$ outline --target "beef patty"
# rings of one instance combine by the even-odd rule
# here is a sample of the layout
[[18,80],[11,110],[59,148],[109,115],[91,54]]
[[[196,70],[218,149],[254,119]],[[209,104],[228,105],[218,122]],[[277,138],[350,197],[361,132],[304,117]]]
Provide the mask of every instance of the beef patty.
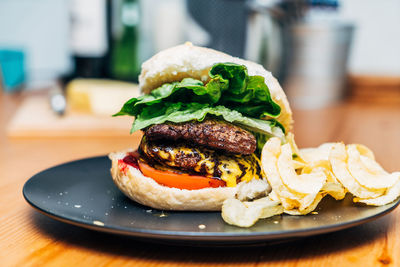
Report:
[[259,163],[259,159],[254,154],[248,155],[232,154],[205,148],[185,143],[178,143],[169,141],[148,141],[145,136],[141,142],[139,149],[142,159],[146,161],[156,169],[164,170],[167,166],[170,170],[181,171],[194,174],[199,174],[203,176],[219,178],[226,182],[227,186],[234,186],[241,181],[249,181],[255,177],[261,177],[262,173]]
[[149,141],[162,140],[184,141],[187,143],[194,143],[214,149],[223,150],[233,153],[249,155],[253,153],[256,149],[256,140],[253,134],[239,127],[226,122],[208,119],[201,122],[193,121],[176,124],[172,123],[158,124],[149,127],[145,132],[145,136]]

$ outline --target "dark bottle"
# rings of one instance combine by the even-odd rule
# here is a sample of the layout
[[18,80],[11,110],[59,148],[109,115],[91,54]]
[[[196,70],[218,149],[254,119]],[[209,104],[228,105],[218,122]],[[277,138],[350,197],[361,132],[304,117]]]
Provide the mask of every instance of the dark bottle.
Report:
[[137,81],[137,78],[140,71],[140,63],[138,58],[139,28],[140,15],[139,4],[137,0],[125,0],[121,1],[117,1],[119,5],[114,5],[113,20],[113,38],[111,56],[111,74],[112,78],[121,80],[132,81]]
[[71,47],[74,66],[74,70],[69,79],[78,77],[89,78],[105,78],[109,77],[109,60],[110,52],[111,30],[111,0],[88,0],[84,1],[78,0],[72,0],[70,12],[71,18],[71,28],[70,33]]

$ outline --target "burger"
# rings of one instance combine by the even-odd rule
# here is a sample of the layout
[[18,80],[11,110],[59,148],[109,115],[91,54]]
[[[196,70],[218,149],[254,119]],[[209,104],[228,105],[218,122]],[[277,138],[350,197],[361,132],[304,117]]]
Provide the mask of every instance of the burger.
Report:
[[130,133],[140,130],[144,133],[137,150],[115,152],[108,155],[112,162],[111,172],[114,182],[123,193],[134,201],[153,208],[167,210],[220,210],[224,200],[235,196],[238,186],[253,181],[266,181],[259,158],[262,147],[269,138],[278,137],[284,142],[286,133],[291,130],[292,120],[291,111],[284,92],[275,78],[260,65],[213,50],[186,43],[160,52],[143,63],[138,85],[143,93],[140,97],[129,99],[115,116],[127,115],[135,117]]

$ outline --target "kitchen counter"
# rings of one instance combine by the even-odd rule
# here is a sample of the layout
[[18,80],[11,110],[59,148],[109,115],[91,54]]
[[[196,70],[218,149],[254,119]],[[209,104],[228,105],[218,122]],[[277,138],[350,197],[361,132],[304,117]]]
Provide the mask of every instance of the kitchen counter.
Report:
[[[6,126],[24,98],[34,93],[7,95],[0,92],[0,257],[2,266],[206,266],[362,266],[400,266],[400,208],[374,221],[346,230],[278,244],[237,248],[209,248],[179,247],[140,242],[135,239],[92,231],[53,220],[31,208],[22,197],[22,188],[27,179],[38,172],[60,163],[90,156],[103,155],[116,150],[137,146],[140,139],[140,134],[112,137],[93,137],[9,138],[6,133]],[[300,147],[316,146],[324,142],[335,141],[365,144],[373,150],[378,160],[387,171],[400,170],[400,106],[396,103],[367,103],[352,100],[335,106],[318,110],[294,111],[295,126],[294,130],[297,143]],[[125,127],[128,134],[130,125]]]

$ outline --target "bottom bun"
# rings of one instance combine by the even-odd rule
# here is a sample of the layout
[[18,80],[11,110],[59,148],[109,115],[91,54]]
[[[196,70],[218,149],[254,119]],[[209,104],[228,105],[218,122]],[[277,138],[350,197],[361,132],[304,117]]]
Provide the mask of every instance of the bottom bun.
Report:
[[220,211],[224,200],[235,197],[237,187],[203,188],[203,189],[191,190],[172,188],[161,185],[151,178],[144,176],[140,170],[128,165],[122,170],[119,165],[119,161],[125,157],[129,151],[110,153],[108,157],[112,160],[111,174],[114,182],[125,195],[131,199],[139,203],[156,209],[169,210],[182,210],[205,211]]

